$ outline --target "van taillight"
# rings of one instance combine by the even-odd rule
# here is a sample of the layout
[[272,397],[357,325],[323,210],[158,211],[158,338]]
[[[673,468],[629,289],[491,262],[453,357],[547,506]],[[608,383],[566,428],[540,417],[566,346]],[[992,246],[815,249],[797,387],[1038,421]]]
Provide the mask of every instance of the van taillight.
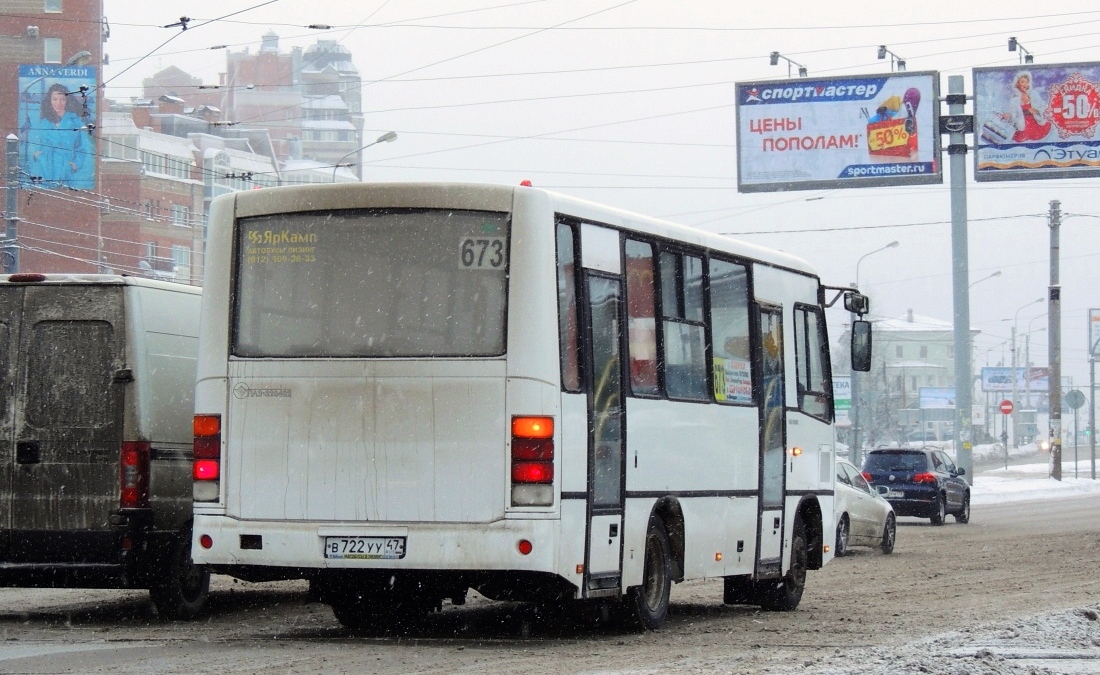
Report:
[[123,442],[121,446],[120,477],[120,508],[150,508],[150,468],[151,446],[149,442],[136,442]]
[[193,454],[193,500],[198,501],[217,501],[219,497],[221,426],[220,415],[195,415],[193,426],[194,433]]
[[536,416],[517,416],[512,418],[511,429],[511,460],[512,504],[520,506],[537,506],[553,504],[554,459],[554,421],[552,417]]

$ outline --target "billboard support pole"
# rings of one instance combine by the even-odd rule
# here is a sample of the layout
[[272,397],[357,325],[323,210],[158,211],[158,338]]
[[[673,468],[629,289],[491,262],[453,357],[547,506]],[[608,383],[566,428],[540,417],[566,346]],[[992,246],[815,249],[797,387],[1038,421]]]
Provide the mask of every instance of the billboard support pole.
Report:
[[[971,361],[971,345],[969,307],[967,211],[966,180],[966,135],[964,130],[951,131],[949,138],[951,219],[952,225],[953,296],[954,314],[953,320],[955,365],[954,379],[956,400],[955,416],[956,462],[966,471],[965,476],[968,483],[973,484],[972,437],[972,395],[973,383]],[[965,112],[964,76],[948,76],[948,106],[950,116],[962,116]]]

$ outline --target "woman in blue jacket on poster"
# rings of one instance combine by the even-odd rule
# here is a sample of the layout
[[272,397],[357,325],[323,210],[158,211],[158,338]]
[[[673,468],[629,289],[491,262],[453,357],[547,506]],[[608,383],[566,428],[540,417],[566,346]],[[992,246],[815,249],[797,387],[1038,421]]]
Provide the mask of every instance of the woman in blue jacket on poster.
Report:
[[29,151],[30,165],[26,170],[33,176],[40,177],[45,183],[54,183],[76,189],[94,189],[94,152],[83,119],[68,109],[69,92],[63,84],[57,83],[51,85],[42,100],[40,121],[31,129]]

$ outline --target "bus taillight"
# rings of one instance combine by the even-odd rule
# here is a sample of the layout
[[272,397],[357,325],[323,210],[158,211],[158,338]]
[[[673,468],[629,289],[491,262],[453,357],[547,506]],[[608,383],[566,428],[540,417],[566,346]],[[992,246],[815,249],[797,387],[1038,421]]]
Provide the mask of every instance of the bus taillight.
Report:
[[120,508],[150,508],[150,469],[151,447],[150,442],[133,441],[122,443],[120,455]]
[[217,501],[220,493],[220,468],[221,420],[220,415],[195,415],[193,426],[194,433],[193,456],[193,500],[198,501]]
[[553,504],[554,458],[554,421],[552,417],[536,416],[517,416],[512,418],[511,431],[511,458],[512,504],[516,506],[544,506]]

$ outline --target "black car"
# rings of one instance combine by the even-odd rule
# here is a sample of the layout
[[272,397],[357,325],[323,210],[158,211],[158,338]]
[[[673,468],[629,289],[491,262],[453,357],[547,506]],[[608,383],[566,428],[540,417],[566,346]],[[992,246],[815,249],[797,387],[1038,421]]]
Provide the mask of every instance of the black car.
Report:
[[947,514],[952,514],[958,523],[968,523],[970,516],[970,486],[962,477],[966,471],[956,466],[951,458],[941,450],[929,448],[880,448],[869,452],[863,461],[862,474],[874,487],[885,486],[884,498],[893,506],[896,515],[930,518],[933,525],[942,525]]

